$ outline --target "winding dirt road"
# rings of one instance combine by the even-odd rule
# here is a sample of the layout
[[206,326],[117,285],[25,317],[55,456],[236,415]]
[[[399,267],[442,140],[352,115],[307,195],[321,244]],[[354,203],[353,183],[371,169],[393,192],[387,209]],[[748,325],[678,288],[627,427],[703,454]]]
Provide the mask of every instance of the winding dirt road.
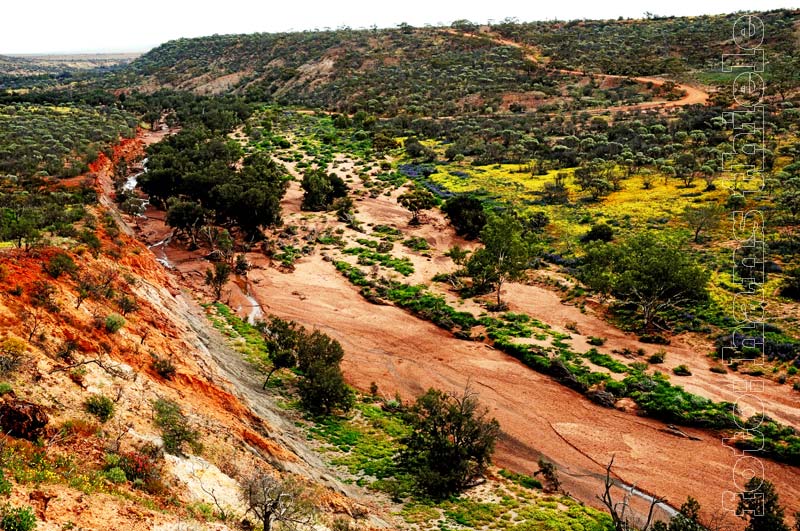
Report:
[[[656,109],[661,110],[698,104],[705,105],[710,95],[700,88],[685,84],[677,84],[676,88],[684,92],[685,96],[673,101],[654,101],[628,105],[589,109],[580,111],[590,114],[602,114],[608,112],[629,112]],[[451,29],[443,29],[446,33],[473,38],[480,38],[489,39],[499,45],[512,47],[522,50],[526,59],[537,64],[542,64],[535,53],[533,53],[528,45],[489,33],[483,33],[479,35],[461,32]],[[575,70],[555,69],[556,72],[581,76],[590,76],[607,80],[619,80],[632,79],[639,83],[660,86],[664,85],[669,80],[658,77],[633,77],[610,74],[584,72]]]

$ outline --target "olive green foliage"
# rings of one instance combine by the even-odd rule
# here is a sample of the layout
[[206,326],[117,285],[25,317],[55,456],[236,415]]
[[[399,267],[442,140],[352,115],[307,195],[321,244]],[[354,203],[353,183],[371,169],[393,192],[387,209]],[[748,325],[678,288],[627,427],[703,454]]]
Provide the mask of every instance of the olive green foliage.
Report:
[[65,273],[73,275],[77,272],[78,268],[72,258],[67,254],[63,252],[56,252],[43,267],[48,274],[53,278],[56,279]]
[[6,504],[0,510],[0,528],[4,531],[33,531],[37,525],[35,515],[33,511],[30,507],[16,507]]
[[600,223],[592,226],[590,230],[580,239],[584,242],[600,241],[608,242],[614,239],[614,232],[612,227],[604,223]]
[[419,488],[424,492],[436,498],[443,498],[458,492],[471,485],[483,474],[489,464],[495,441],[500,431],[497,421],[487,417],[488,411],[481,407],[475,394],[467,389],[460,395],[449,394],[431,388],[416,401],[409,411],[407,420],[413,431],[403,440],[405,447],[399,458],[401,468],[413,475]]
[[217,303],[213,306],[224,321],[213,319],[216,326],[228,336],[241,339],[244,345],[239,348],[258,369],[268,374],[262,388],[266,388],[273,373],[281,369],[296,369],[301,378],[296,383],[302,406],[315,416],[325,416],[335,412],[346,412],[352,406],[354,395],[345,382],[339,365],[344,354],[340,343],[318,330],[310,332],[298,323],[271,316],[265,321],[251,324],[239,318],[225,305]]
[[[140,187],[158,201],[166,202],[174,197],[188,198],[172,203],[168,222],[194,238],[209,210],[214,212],[214,221],[220,224],[230,223],[238,226],[248,234],[257,235],[262,228],[280,223],[280,202],[288,185],[288,178],[284,170],[265,153],[257,153],[246,156],[240,169],[235,166],[243,154],[240,147],[221,133],[216,133],[204,127],[198,126],[184,130],[148,148],[148,171],[139,178]],[[201,202],[204,210],[194,205]]]
[[416,185],[409,190],[398,197],[398,203],[408,209],[412,213],[412,217],[410,224],[415,225],[420,223],[419,215],[422,211],[432,209],[436,204],[434,195],[423,187]]
[[115,407],[113,400],[106,396],[101,394],[94,394],[86,399],[84,406],[87,412],[97,417],[99,421],[105,423],[114,415]]
[[313,414],[322,415],[329,415],[336,409],[346,411],[352,407],[353,399],[353,394],[345,382],[340,367],[344,352],[339,342],[316,330],[304,337],[300,343],[297,353],[298,369],[303,373],[303,378],[298,384],[298,390],[304,407]]
[[358,256],[360,265],[371,265],[378,263],[385,267],[393,269],[404,276],[408,276],[414,272],[414,268],[412,262],[407,257],[397,258],[385,253],[381,253],[365,247],[354,247],[344,249],[344,253]]
[[153,355],[153,359],[150,366],[158,375],[167,380],[171,380],[176,374],[177,370],[170,357],[164,357]]
[[230,278],[232,271],[232,267],[226,262],[215,262],[213,267],[206,271],[205,283],[211,287],[214,293],[215,301],[220,299],[222,292],[222,290]]
[[520,279],[529,267],[534,256],[533,242],[519,219],[510,213],[499,215],[490,215],[486,224],[481,232],[481,240],[485,247],[474,252],[467,262],[466,267],[468,274],[472,277],[474,287],[479,290],[494,286],[496,293],[496,303],[499,308],[501,304],[501,290],[504,283]]
[[[547,81],[548,73],[525,60],[522,51],[486,40],[452,35],[435,28],[416,28],[409,31],[395,29],[355,30],[349,29],[283,34],[228,35],[176,40],[163,44],[136,60],[128,74],[132,78],[148,78],[157,82],[186,83],[191,86],[205,74],[220,76],[242,71],[259,72],[254,76],[243,76],[239,85],[254,100],[328,108],[341,112],[353,113],[362,110],[381,115],[415,114],[442,115],[484,111],[492,101],[499,108],[502,92],[534,90],[553,93],[558,91]],[[320,61],[343,47],[349,51],[337,59],[332,70],[323,77],[305,75],[302,66]]]
[[444,205],[443,210],[447,215],[457,234],[461,235],[468,239],[474,239],[478,237],[486,222],[486,216],[482,202],[477,198],[466,195],[457,195],[452,198],[448,199]]
[[199,231],[204,225],[210,213],[197,201],[180,200],[176,197],[170,197],[167,202],[168,206],[165,219],[166,223],[175,229],[175,235],[178,236],[183,233],[189,236],[193,244],[196,245]]
[[164,451],[174,455],[183,455],[184,445],[188,444],[195,452],[199,452],[202,447],[199,441],[199,434],[190,424],[189,420],[183,412],[179,404],[171,400],[161,398],[153,401],[154,418],[155,424],[161,431]]
[[689,496],[684,504],[680,508],[679,513],[670,519],[669,523],[658,521],[653,526],[651,531],[706,531],[707,528],[702,525],[700,516],[701,506],[695,499]]
[[648,329],[660,313],[705,298],[709,273],[696,263],[680,242],[660,237],[652,233],[645,232],[632,236],[620,244],[594,243],[588,245],[582,268],[582,278],[591,288],[604,293],[611,293],[625,303],[634,304],[641,315],[643,328]]
[[105,329],[110,333],[115,333],[121,329],[125,324],[125,318],[118,314],[114,313],[106,317],[105,322]]
[[784,520],[784,508],[780,505],[778,494],[773,484],[765,478],[755,475],[745,485],[745,491],[739,494],[739,502],[737,508],[737,514],[748,523],[744,531],[789,531],[789,527]]
[[102,109],[75,105],[59,106],[22,104],[0,105],[0,175],[11,174],[26,178],[32,177],[39,172],[58,177],[72,177],[88,171],[88,164],[94,161],[101,151],[116,143],[121,136],[132,137],[135,131],[136,118],[127,112],[111,108]]
[[[492,26],[503,36],[528,43],[541,49],[543,55],[550,58],[554,68],[581,69],[623,75],[679,74],[691,68],[719,71],[719,59],[723,53],[737,53],[738,48],[730,37],[709,42],[708,35],[729,35],[739,15],[735,14],[685,18],[677,17],[659,17],[648,13],[647,18],[639,20],[622,19],[618,20],[573,21],[568,23],[552,22],[517,23],[511,19]],[[774,57],[791,57],[793,48],[790,36],[797,15],[785,10],[757,14],[767,28],[764,45]]]
[[716,229],[720,225],[724,212],[724,208],[719,205],[712,203],[704,206],[687,209],[682,216],[684,220],[694,232],[694,242],[698,244],[700,236],[703,231],[708,231]]
[[293,368],[297,365],[297,352],[305,334],[304,328],[292,321],[287,321],[272,315],[269,320],[258,324],[263,333],[268,353],[268,359],[271,365],[268,371],[262,388],[266,388],[273,373],[279,370]]
[[347,186],[343,180],[337,175],[332,173],[327,175],[323,169],[313,169],[305,172],[301,183],[304,193],[301,207],[305,210],[320,211],[329,209],[337,198],[347,197]]

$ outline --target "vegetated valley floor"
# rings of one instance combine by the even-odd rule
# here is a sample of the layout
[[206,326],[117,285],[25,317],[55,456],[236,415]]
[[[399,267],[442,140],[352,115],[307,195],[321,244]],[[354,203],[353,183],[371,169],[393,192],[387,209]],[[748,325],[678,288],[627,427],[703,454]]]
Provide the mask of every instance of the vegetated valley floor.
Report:
[[[720,507],[726,491],[736,491],[733,473],[737,457],[713,435],[700,430],[686,429],[697,441],[666,432],[664,423],[636,415],[632,402],[625,410],[606,409],[482,342],[462,340],[396,306],[371,304],[336,268],[336,261],[356,262],[338,246],[317,244],[287,268],[255,251],[246,255],[253,267],[245,281],[229,282],[222,299],[244,318],[273,314],[321,330],[340,341],[346,352],[342,367],[350,384],[366,392],[374,381],[384,397],[396,394],[409,401],[430,387],[456,391],[471,385],[501,424],[503,433],[495,459],[497,465],[528,474],[536,470],[540,454],[558,464],[565,490],[590,505],[598,506],[606,463],[616,455],[615,471],[621,481],[649,494],[665,496],[676,507],[691,494],[708,508]],[[394,227],[402,233],[391,255],[409,260],[415,271],[406,278],[393,271],[381,271],[411,284],[424,283],[458,309],[478,315],[484,310],[472,300],[461,301],[441,285],[429,282],[433,274],[455,270],[455,265],[443,254],[455,243],[469,248],[476,245],[458,238],[438,210],[428,214],[425,224],[409,227],[409,212],[396,202],[402,188],[372,197],[352,172],[359,161],[352,154],[340,153],[329,169],[346,179],[355,197],[357,216],[367,235],[345,227],[333,214],[301,212],[302,195],[294,162],[283,162],[295,178],[283,202],[284,226],[298,227],[293,242],[315,241],[319,235],[340,233],[347,245],[371,236],[376,226]],[[590,348],[589,336],[608,338],[599,350],[625,362],[615,351],[644,349],[648,355],[658,350],[604,321],[590,301],[583,310],[561,300],[560,292],[551,285],[558,276],[554,271],[542,271],[536,283],[508,285],[503,294],[512,311],[526,314],[571,337],[568,341],[573,349],[582,353]],[[715,400],[734,400],[730,376],[711,373],[707,353],[714,349],[709,340],[697,335],[685,334],[672,340],[665,369],[688,362],[696,375],[679,381],[687,390]],[[191,252],[174,240],[153,250],[187,287],[206,296],[203,280],[207,264],[201,251]],[[800,472],[792,467],[765,459],[766,476],[775,482],[789,510],[800,510]],[[766,380],[763,396],[769,416],[789,425],[800,425],[798,410],[779,385]],[[143,218],[127,219],[148,246],[165,240],[172,230],[163,223],[164,213],[150,207]],[[425,238],[431,249],[420,253],[401,246],[399,240],[411,237]],[[740,403],[749,415],[758,404]],[[566,323],[574,323],[572,332],[565,328]]]

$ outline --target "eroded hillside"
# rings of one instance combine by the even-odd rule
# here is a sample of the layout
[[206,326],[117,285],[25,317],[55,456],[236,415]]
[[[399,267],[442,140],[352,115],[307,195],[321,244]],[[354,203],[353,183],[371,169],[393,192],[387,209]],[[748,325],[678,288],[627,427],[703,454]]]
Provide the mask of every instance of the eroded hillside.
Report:
[[[87,243],[63,237],[29,249],[2,248],[1,293],[4,430],[14,436],[3,440],[4,475],[12,482],[10,502],[33,506],[42,529],[59,529],[69,524],[81,529],[179,529],[171,524],[219,518],[224,511],[234,518],[244,517],[237,480],[256,469],[272,474],[298,474],[306,482],[330,522],[334,515],[367,515],[356,493],[334,479],[294,426],[281,414],[274,398],[261,392],[258,377],[207,320],[206,314],[158,262],[152,252],[130,235],[113,210],[100,205],[89,207],[76,229],[97,235]],[[158,421],[158,404],[179,406],[185,421],[193,445],[179,443],[177,456],[157,450],[166,432],[177,427]],[[113,163],[103,155],[91,167],[101,185]],[[114,152],[116,157],[141,155],[141,141],[127,142]],[[23,420],[17,421],[16,411],[24,412]],[[223,529],[218,522],[207,528]]]

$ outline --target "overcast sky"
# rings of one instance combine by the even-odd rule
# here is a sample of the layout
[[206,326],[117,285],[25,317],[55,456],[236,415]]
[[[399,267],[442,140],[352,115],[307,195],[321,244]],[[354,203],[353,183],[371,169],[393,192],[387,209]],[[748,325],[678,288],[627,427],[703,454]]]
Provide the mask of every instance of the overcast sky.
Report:
[[497,21],[513,16],[521,21],[588,18],[642,17],[645,12],[679,16],[800,6],[800,0],[491,0],[479,2],[447,0],[213,0],[0,0],[0,54],[145,51],[165,41],[177,38],[232,33],[273,32],[347,26],[354,28],[376,26],[392,27],[402,22],[417,25],[449,23],[457,19],[468,19],[475,22]]

